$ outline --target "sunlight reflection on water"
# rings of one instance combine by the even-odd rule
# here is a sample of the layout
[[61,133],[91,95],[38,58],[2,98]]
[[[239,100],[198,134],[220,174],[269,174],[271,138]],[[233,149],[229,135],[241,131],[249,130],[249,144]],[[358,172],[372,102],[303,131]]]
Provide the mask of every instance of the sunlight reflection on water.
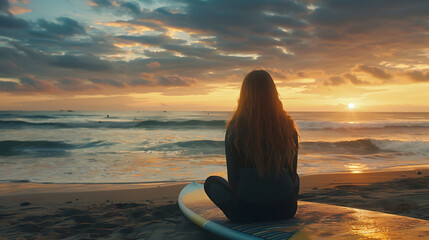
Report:
[[352,173],[361,173],[369,170],[369,169],[366,164],[360,163],[350,163],[343,166],[347,168],[346,169]]

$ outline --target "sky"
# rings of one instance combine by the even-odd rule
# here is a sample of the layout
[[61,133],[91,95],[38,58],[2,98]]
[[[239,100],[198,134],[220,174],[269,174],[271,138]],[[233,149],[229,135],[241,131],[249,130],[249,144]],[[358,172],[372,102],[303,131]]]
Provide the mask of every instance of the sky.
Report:
[[[0,0],[0,110],[107,110],[230,111],[235,108],[242,80],[249,71],[256,69],[268,70],[275,81],[286,111],[429,111],[429,1],[425,0],[306,0],[302,1],[276,0],[265,1],[257,0],[138,0]],[[350,103],[354,103],[355,109],[347,109]]]

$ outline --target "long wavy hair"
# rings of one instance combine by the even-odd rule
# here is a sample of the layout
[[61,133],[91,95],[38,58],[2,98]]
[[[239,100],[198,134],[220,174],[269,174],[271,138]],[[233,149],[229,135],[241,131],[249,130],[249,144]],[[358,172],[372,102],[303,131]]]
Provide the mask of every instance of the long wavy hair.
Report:
[[244,165],[247,167],[251,166],[255,168],[260,177],[265,177],[271,175],[274,169],[276,176],[288,169],[292,169],[294,157],[298,148],[293,137],[298,135],[298,130],[292,118],[288,115],[284,109],[274,82],[269,73],[263,70],[254,70],[247,74],[243,81],[237,106],[232,117],[227,124],[230,133],[228,137],[234,132],[236,137],[233,143],[235,147],[239,150],[241,154],[245,154],[245,161]]

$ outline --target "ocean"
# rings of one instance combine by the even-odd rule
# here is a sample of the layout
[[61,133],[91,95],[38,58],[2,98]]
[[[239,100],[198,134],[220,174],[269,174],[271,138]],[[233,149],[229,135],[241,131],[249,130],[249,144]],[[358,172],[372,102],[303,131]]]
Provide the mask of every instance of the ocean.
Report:
[[[73,183],[135,183],[201,180],[211,175],[226,176],[224,145],[225,124],[232,112],[147,112],[141,111],[127,112],[21,111],[1,111],[0,116],[0,182]],[[352,111],[348,112],[293,112],[289,113],[296,122],[300,131],[300,145],[298,163],[298,171],[300,175],[340,172],[366,172],[429,164],[429,113],[368,113]]]

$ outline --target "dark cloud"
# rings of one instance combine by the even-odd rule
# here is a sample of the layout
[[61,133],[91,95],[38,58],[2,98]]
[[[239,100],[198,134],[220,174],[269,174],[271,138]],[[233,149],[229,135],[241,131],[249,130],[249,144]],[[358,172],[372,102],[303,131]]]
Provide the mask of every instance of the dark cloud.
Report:
[[56,53],[60,49],[66,50],[69,52],[78,53],[82,53],[95,55],[114,54],[120,54],[125,52],[117,47],[113,45],[113,41],[107,38],[103,38],[102,36],[92,36],[87,39],[72,40],[68,39],[52,38],[30,38],[25,42],[30,46],[35,46],[45,52],[52,53]]
[[[3,36],[9,39],[13,39],[12,43],[24,46],[34,51],[42,51],[49,54],[58,55],[58,52],[64,53],[83,54],[118,54],[124,52],[119,48],[114,45],[114,40],[104,34],[98,32],[95,34],[87,34],[85,27],[75,20],[68,18],[58,18],[56,22],[51,22],[44,19],[40,19],[35,22],[25,22],[24,28],[11,28],[5,29],[0,27],[0,37]],[[9,24],[8,23],[8,27],[14,26]]]
[[[159,31],[165,31],[166,27],[171,27],[193,32],[197,35],[201,34],[214,35],[216,38],[212,46],[217,48],[218,50],[239,52],[244,50],[256,52],[263,49],[257,46],[271,44],[271,46],[283,43],[273,41],[272,37],[283,37],[289,35],[284,31],[278,28],[285,28],[300,29],[307,26],[306,21],[295,16],[299,14],[306,14],[308,10],[305,4],[292,1],[266,1],[262,2],[258,1],[178,1],[175,5],[158,8],[154,10],[145,9],[135,18],[141,21],[130,20],[129,23],[139,25],[152,23],[151,27]],[[238,45],[241,48],[234,48]],[[154,21],[159,24],[153,24]]]
[[341,37],[341,36],[335,29],[331,28],[324,28],[316,31],[316,35],[321,38],[324,39],[333,40],[340,39]]
[[296,72],[297,76],[304,78],[308,76],[307,75],[305,72],[297,72],[297,74]]
[[132,13],[136,15],[137,15],[141,12],[140,5],[139,7],[138,3],[134,2],[123,2],[119,5],[121,5],[121,7],[128,10]]
[[357,85],[367,85],[371,84],[370,82],[360,79],[356,76],[355,75],[350,73],[345,73],[347,74],[343,74],[343,77],[349,79],[352,84]]
[[424,73],[421,71],[408,71],[406,74],[408,77],[414,81],[419,82],[429,82],[429,71],[425,73]]
[[358,64],[352,69],[355,71],[361,72],[365,72],[375,77],[384,80],[389,79],[393,76],[384,70],[376,67],[373,67],[362,64]]
[[336,86],[341,85],[346,83],[346,82],[343,77],[339,76],[334,76],[330,77],[322,83],[325,85],[328,86]]
[[90,80],[92,83],[104,85],[118,87],[124,87],[124,84],[116,80],[110,79],[100,79],[92,78],[94,79],[90,79]]
[[382,27],[383,24],[373,24],[385,20],[399,22],[403,20],[408,20],[420,17],[427,17],[427,10],[429,7],[429,2],[422,0],[413,2],[413,4],[400,0],[377,0],[379,1],[365,0],[337,1],[333,0],[320,0],[313,3],[317,6],[314,12],[309,18],[315,25],[336,26],[353,26],[371,23],[373,26],[367,26],[367,30],[373,27]]
[[182,77],[176,76],[161,76],[158,78],[158,82],[160,85],[167,86],[187,86],[191,85],[195,83],[195,81],[191,79],[186,79]]
[[[165,32],[170,28],[180,29],[189,33],[192,37],[197,38],[202,35],[212,37],[199,40],[200,46],[190,45],[183,43],[172,43],[170,38],[156,36],[117,36],[123,40],[134,41],[172,51],[188,56],[195,56],[204,59],[214,58],[211,52],[244,53],[257,54],[261,56],[256,63],[262,66],[274,65],[280,68],[280,61],[288,66],[298,70],[322,67],[328,72],[338,73],[344,71],[344,66],[353,65],[364,59],[370,59],[369,64],[373,64],[375,58],[370,56],[385,54],[386,50],[379,47],[386,45],[386,49],[393,48],[400,42],[405,43],[414,38],[409,34],[416,33],[417,29],[423,30],[427,17],[421,9],[428,5],[420,1],[411,6],[403,1],[395,1],[391,4],[385,1],[381,4],[370,1],[359,2],[349,1],[340,4],[332,1],[304,1],[300,2],[292,1],[222,1],[195,1],[161,2],[166,5],[155,9],[144,9],[131,20],[120,22],[138,26],[149,26],[156,31]],[[113,5],[110,2],[96,5],[118,9],[123,7],[119,4]],[[415,47],[422,46],[423,40],[414,40]],[[307,5],[311,3],[316,7],[315,11],[310,10]],[[388,34],[372,31],[375,29],[381,29]],[[400,39],[394,39],[390,36],[401,36]],[[363,19],[362,16],[368,16],[371,20]],[[365,10],[370,5],[373,9]],[[287,49],[285,53],[280,47]],[[319,59],[323,59],[323,67]],[[413,22],[405,21],[412,18]],[[359,29],[365,27],[368,31]],[[404,58],[410,57],[404,53]],[[342,64],[337,64],[340,58]],[[418,38],[425,38],[424,34]]]
[[43,82],[40,81],[33,78],[27,77],[23,77],[19,79],[22,86],[29,89],[39,90],[45,90],[46,86]]
[[[115,14],[122,15],[130,14],[133,15],[138,15],[141,11],[140,5],[136,2],[132,1],[110,0],[91,0],[90,2],[96,10],[106,9],[110,9],[113,10]],[[101,8],[102,9],[97,9],[97,8]]]
[[57,19],[58,23],[48,21],[44,19],[39,19],[37,22],[39,28],[44,29],[40,31],[32,31],[32,35],[33,34],[37,36],[48,37],[58,37],[63,38],[67,36],[82,35],[87,34],[84,26],[80,24],[76,21],[70,18],[65,17],[61,17]]
[[92,55],[84,55],[80,56],[68,55],[63,55],[61,56],[56,56],[48,63],[53,66],[65,68],[75,69],[79,69],[91,71],[103,71],[108,70],[111,68],[111,64],[109,61],[101,60],[98,58]]
[[97,6],[102,7],[112,7],[113,5],[111,0],[91,0],[91,2]]
[[92,89],[96,88],[94,86],[83,83],[83,81],[75,79],[65,78],[63,79],[59,79],[55,81],[57,82],[56,86],[61,89],[67,91],[78,91],[83,90]]
[[8,12],[8,11],[10,7],[10,5],[8,0],[0,0],[0,12]]
[[290,17],[286,15],[275,15],[273,16],[267,16],[267,22],[272,24],[276,26],[280,26],[290,28],[302,28],[308,25],[303,21],[301,19]]
[[218,55],[214,49],[192,45],[182,45],[166,44],[161,46],[165,49],[176,52],[182,54],[186,56],[192,56],[210,58],[215,56]]
[[30,77],[21,77],[18,84],[18,82],[4,81],[0,81],[0,91],[3,92],[41,92],[46,91],[52,88],[52,85],[45,81],[43,81]]
[[[32,70],[30,64],[33,64],[35,68],[38,67],[44,67],[53,66],[62,68],[77,69],[85,70],[90,71],[103,71],[111,69],[111,64],[109,61],[103,60],[91,54],[77,55],[66,54],[64,55],[53,56],[40,51],[37,51],[32,49],[13,42],[10,42],[11,45],[15,47],[17,51],[13,51],[13,49],[7,48],[3,48],[0,52],[4,51],[8,54],[15,63],[25,63],[27,69]],[[24,53],[25,55],[20,54],[20,52]]]
[[20,90],[20,85],[18,83],[9,81],[0,81],[0,92],[14,92],[18,91],[19,88]]
[[145,45],[158,46],[165,44],[182,44],[187,42],[185,40],[177,39],[173,39],[167,36],[163,35],[151,35],[131,36],[127,36],[121,35],[123,36],[117,36],[116,38],[129,41],[140,43]]
[[15,18],[12,14],[8,13],[1,13],[0,11],[0,29],[24,29],[28,27],[29,26],[28,22],[24,20],[19,18]]
[[151,85],[151,81],[144,79],[134,79],[131,81],[131,85],[136,86],[146,86]]
[[13,14],[9,12],[10,6],[10,4],[8,0],[0,0],[0,30],[3,29],[20,29],[27,28],[29,25],[27,21],[23,19],[17,18],[15,18]]

